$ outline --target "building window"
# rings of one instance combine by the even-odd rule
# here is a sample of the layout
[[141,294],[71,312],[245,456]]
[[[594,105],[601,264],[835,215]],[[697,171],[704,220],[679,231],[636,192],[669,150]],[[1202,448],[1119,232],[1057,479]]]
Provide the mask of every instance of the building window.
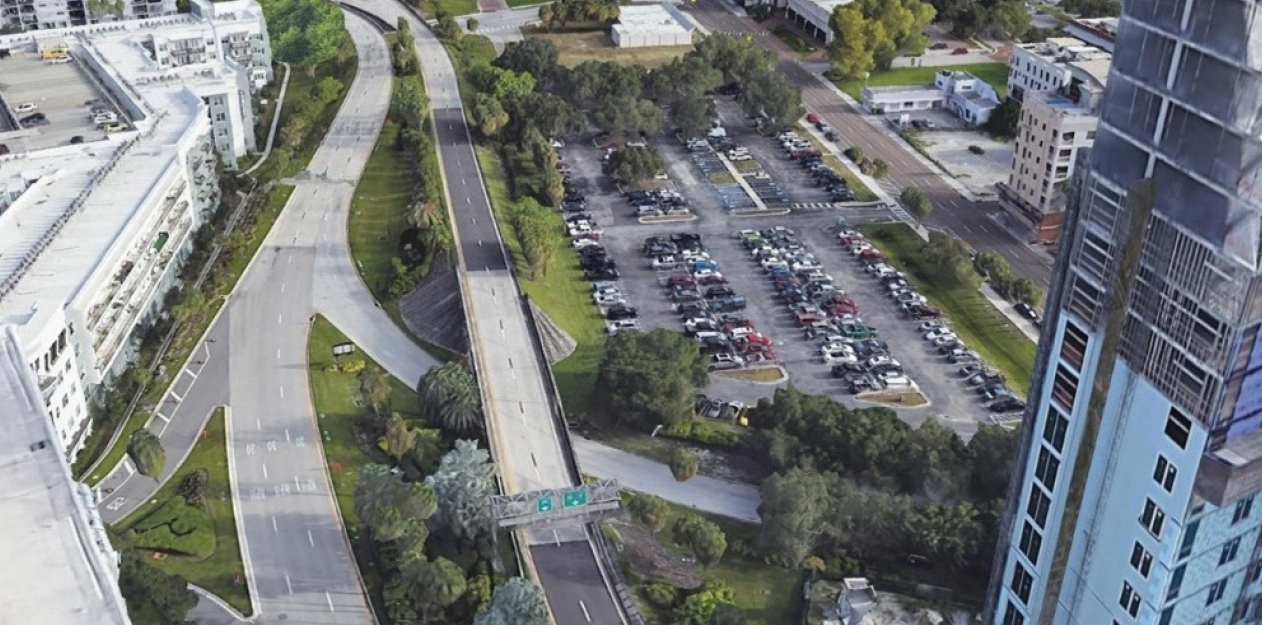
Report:
[[1132,618],[1137,617],[1140,603],[1141,601],[1139,595],[1129,583],[1124,581],[1122,587],[1119,603],[1121,606]]
[[1027,512],[1030,516],[1040,528],[1045,528],[1045,524],[1050,506],[1050,500],[1046,494],[1038,486],[1032,486],[1029,501],[1027,507]]
[[[1081,371],[1087,348],[1088,338],[1086,334],[1072,323],[1067,323],[1065,329],[1060,352],[1061,359],[1070,364],[1076,369]],[[1108,252],[1100,252],[1101,256]],[[1105,248],[1109,247],[1106,243]]]
[[1059,410],[1049,404],[1043,435],[1044,440],[1051,445],[1053,449],[1059,453],[1063,451],[1063,446],[1067,431],[1068,425],[1067,419],[1063,416]]
[[1020,550],[1032,564],[1037,565],[1041,543],[1041,535],[1027,520],[1024,524],[1019,543]]
[[1237,503],[1233,515],[1232,524],[1234,524],[1249,517],[1254,497],[1251,495]]
[[1173,572],[1170,579],[1166,596],[1166,602],[1172,601],[1177,598],[1181,589],[1181,585],[1186,571],[1186,564],[1180,564]]
[[1220,557],[1218,563],[1219,566],[1232,562],[1236,558],[1241,541],[1242,540],[1238,537],[1224,544],[1220,552]]
[[1047,488],[1049,492],[1054,492],[1054,488],[1056,479],[1056,475],[1059,468],[1059,462],[1050,452],[1045,446],[1041,446],[1036,466],[1036,477]]
[[1159,540],[1164,525],[1165,513],[1150,499],[1146,499],[1144,509],[1140,519],[1142,525]]
[[1172,492],[1177,473],[1177,469],[1163,456],[1159,454],[1152,478],[1168,492]]
[[1002,623],[1004,625],[1024,625],[1025,619],[1024,615],[1020,613],[1016,605],[1010,601],[1008,601],[1006,607]]
[[1191,421],[1177,410],[1172,408],[1169,413],[1165,428],[1166,435],[1182,449],[1186,447],[1189,437],[1191,426]]
[[1073,412],[1074,405],[1076,394],[1078,387],[1078,378],[1073,374],[1064,365],[1058,365],[1053,381],[1052,397],[1060,403],[1069,413]]
[[1139,542],[1135,541],[1130,559],[1130,564],[1145,578],[1147,578],[1151,569],[1153,557]]
[[1207,594],[1205,606],[1209,606],[1220,600],[1224,595],[1228,579],[1224,578],[1211,585]]
[[1190,555],[1199,527],[1199,521],[1195,521],[1185,526],[1184,533],[1178,556],[1181,559]]
[[1254,563],[1252,567],[1251,574],[1249,579],[1249,583],[1255,582],[1262,578],[1262,560],[1258,560],[1260,561]]
[[1028,604],[1030,594],[1032,587],[1032,577],[1020,562],[1015,562],[1011,585],[1012,590],[1022,602],[1024,604]]

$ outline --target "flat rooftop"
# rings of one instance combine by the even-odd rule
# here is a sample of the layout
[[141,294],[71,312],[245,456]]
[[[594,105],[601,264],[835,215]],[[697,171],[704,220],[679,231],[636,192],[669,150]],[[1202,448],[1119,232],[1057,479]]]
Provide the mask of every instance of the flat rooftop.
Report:
[[[34,112],[43,113],[49,122],[45,125],[28,125],[6,132],[0,131],[0,143],[6,144],[12,153],[23,153],[68,144],[72,137],[79,136],[86,141],[102,140],[105,135],[90,118],[86,102],[101,99],[103,95],[90,81],[78,63],[53,64],[42,60],[34,51],[21,50],[13,52],[10,58],[0,60],[0,97],[13,109],[23,104],[33,104],[37,107]],[[33,113],[17,113],[16,117],[20,119]]]
[[1081,106],[1075,101],[1063,96],[1056,92],[1031,92],[1025,97],[1030,97],[1051,108],[1060,111],[1085,115],[1093,115],[1094,113],[1090,108]]
[[106,554],[112,552],[99,519],[87,510],[84,498],[91,495],[73,480],[34,381],[22,355],[14,328],[0,326],[0,402],[6,407],[0,420],[0,466],[4,466],[4,478],[0,483],[0,560],[8,564],[0,569],[0,584],[5,588],[0,604],[0,623],[39,623],[43,625],[126,625],[130,623],[117,586],[114,562]]
[[653,4],[649,5],[630,5],[621,7],[618,23],[614,25],[624,32],[668,32],[679,31],[690,32],[694,29],[691,23],[663,4]]

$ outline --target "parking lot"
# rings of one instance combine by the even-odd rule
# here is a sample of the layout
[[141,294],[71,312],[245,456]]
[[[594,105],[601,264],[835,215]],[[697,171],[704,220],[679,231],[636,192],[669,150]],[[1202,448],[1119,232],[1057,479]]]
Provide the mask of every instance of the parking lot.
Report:
[[[924,149],[958,180],[976,194],[995,194],[994,184],[1007,180],[1011,172],[1013,152],[1012,144],[998,141],[983,131],[969,130],[963,131],[921,132],[918,136],[924,145]],[[974,148],[978,148],[983,152],[979,155]]]
[[35,113],[42,113],[48,121],[42,125],[27,125],[14,133],[16,137],[7,138],[2,141],[15,153],[68,144],[72,138],[78,136],[88,142],[103,139],[105,134],[89,116],[85,102],[102,97],[83,74],[77,62],[54,64],[41,60],[34,53],[16,52],[9,58],[0,60],[0,92],[9,106],[14,109],[24,104],[33,104],[36,108],[28,112],[18,112],[16,116],[19,120]]
[[[592,145],[590,137],[573,141],[560,151],[575,183],[585,190],[588,211],[603,227],[599,244],[616,263],[620,275],[616,281],[617,296],[636,309],[638,329],[684,330],[681,314],[674,310],[667,282],[683,283],[692,265],[655,269],[644,251],[645,238],[656,236],[683,241],[698,237],[709,262],[713,262],[733,295],[744,297],[745,308],[729,313],[752,322],[753,331],[768,339],[775,359],[783,364],[793,384],[808,393],[829,395],[843,404],[856,407],[873,406],[852,396],[846,381],[836,376],[822,357],[820,339],[809,339],[784,301],[777,298],[777,285],[734,232],[779,227],[791,230],[804,252],[810,253],[835,286],[860,307],[862,323],[876,328],[890,355],[931,403],[919,408],[894,408],[906,422],[917,424],[934,415],[965,436],[974,432],[978,421],[990,422],[986,407],[941,353],[924,340],[919,321],[910,320],[899,311],[898,304],[882,292],[884,285],[864,272],[861,262],[838,242],[839,216],[851,224],[890,220],[887,213],[870,210],[830,210],[794,213],[778,217],[746,218],[726,211],[678,141],[661,133],[648,139],[661,151],[674,186],[689,202],[694,220],[668,224],[643,224],[611,180],[599,173],[602,150]],[[743,135],[742,141],[769,172],[779,169],[783,172],[782,186],[790,196],[815,191],[798,174],[772,139]],[[777,386],[714,377],[708,395],[750,402],[771,395]],[[696,293],[705,299],[709,284],[698,284]]]

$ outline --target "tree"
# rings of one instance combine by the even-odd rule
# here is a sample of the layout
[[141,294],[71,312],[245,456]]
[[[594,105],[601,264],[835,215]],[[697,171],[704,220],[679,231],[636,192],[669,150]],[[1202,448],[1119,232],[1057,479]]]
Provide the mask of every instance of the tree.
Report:
[[532,281],[539,273],[546,275],[546,269],[556,251],[560,246],[561,236],[553,221],[553,213],[532,198],[523,198],[516,203],[512,216],[513,227],[521,244],[522,254],[530,271]]
[[407,127],[419,129],[427,117],[429,102],[425,94],[423,83],[418,76],[404,76],[396,79],[393,100],[394,109],[399,111]]
[[887,162],[879,158],[872,161],[872,176],[877,179],[882,179],[888,175],[889,168]]
[[996,425],[988,425],[982,424],[966,447],[970,468],[969,490],[972,497],[978,501],[991,501],[1005,496],[1016,455],[1019,432]]
[[731,603],[721,603],[716,605],[712,613],[710,625],[746,625],[746,620],[743,613],[739,607]]
[[707,567],[713,566],[721,559],[727,547],[726,536],[718,525],[697,515],[688,514],[677,519],[674,529],[674,534],[683,546],[688,547],[700,562]]
[[970,257],[971,251],[967,244],[961,240],[937,231],[932,231],[923,249],[926,259],[934,266],[944,273],[946,277],[953,277],[958,283],[972,287],[978,286],[979,277],[973,268],[973,263]]
[[620,182],[624,184],[631,184],[652,178],[656,175],[665,171],[665,164],[655,147],[650,146],[644,147],[625,147],[612,153],[602,167],[602,172]]
[[703,136],[710,128],[712,120],[714,116],[713,105],[710,99],[705,97],[693,97],[677,101],[672,107],[670,113],[672,123],[680,128],[680,133],[686,138]]
[[805,114],[805,110],[801,104],[801,88],[791,83],[781,74],[764,71],[746,80],[739,97],[743,110],[748,114],[764,113],[770,126],[774,129],[786,127]]
[[381,415],[388,411],[391,388],[389,375],[378,366],[364,368],[358,376],[360,394],[366,405],[370,407],[376,414]]
[[495,590],[487,607],[473,620],[473,625],[548,625],[548,614],[542,590],[531,581],[515,576]]
[[472,33],[476,33],[481,23],[475,18],[469,17],[466,22],[466,29]]
[[855,145],[846,149],[843,153],[853,162],[857,164],[865,160],[865,155],[864,150],[859,146]]
[[520,143],[529,133],[529,129],[536,129],[543,137],[555,137],[567,135],[580,131],[584,124],[582,114],[570,103],[558,96],[550,93],[541,93],[535,92],[504,104],[510,112],[507,135]]
[[967,565],[969,557],[979,548],[982,530],[978,511],[970,502],[964,502],[951,506],[932,502],[919,509],[906,520],[911,538],[917,548],[930,554],[949,558],[954,565],[961,567]]
[[536,80],[534,76],[525,72],[520,72],[493,65],[475,65],[469,72],[470,80],[476,92],[487,94],[502,102],[523,97],[533,92],[536,86]]
[[316,67],[336,57],[340,48],[349,44],[349,35],[345,28],[342,11],[336,4],[315,0],[266,0],[262,3],[272,49],[276,60],[307,68],[310,75],[314,77]]
[[722,71],[705,63],[699,55],[687,54],[673,60],[669,63],[652,71],[645,79],[645,87],[651,98],[658,100],[661,105],[672,106],[683,101],[702,97],[722,85],[724,78]]
[[176,321],[182,323],[195,316],[200,314],[206,303],[205,295],[202,290],[189,288],[181,291],[181,301],[172,311],[174,317]]
[[433,519],[435,524],[450,531],[456,538],[472,541],[486,535],[491,530],[491,511],[490,500],[495,491],[494,473],[495,469],[486,450],[479,449],[476,442],[467,440],[458,440],[453,449],[444,455],[437,471],[426,478],[426,482],[436,493],[438,500],[438,509]]
[[1121,14],[1121,4],[1114,0],[1063,0],[1061,7],[1064,11],[1077,15],[1081,18],[1115,17]]
[[438,504],[437,493],[425,483],[403,481],[402,475],[381,464],[367,464],[360,470],[353,497],[354,509],[357,517],[371,532],[377,541],[388,542],[404,539],[405,546],[414,546],[423,542],[427,534],[424,522],[435,514]]
[[952,21],[951,35],[961,38],[971,38],[989,25],[992,18],[987,8],[978,2],[969,2],[960,9]]
[[510,117],[503,107],[499,99],[485,93],[475,93],[471,112],[473,120],[481,134],[486,138],[494,137],[510,121]]
[[599,104],[590,114],[591,122],[602,130],[611,134],[624,136],[640,132],[654,132],[662,128],[664,117],[661,108],[648,100],[627,97],[610,99]]
[[684,482],[696,475],[698,468],[698,460],[695,455],[686,449],[682,448],[673,449],[670,459],[670,468],[673,475],[677,481]]
[[548,84],[553,77],[558,67],[559,51],[551,41],[531,38],[520,41],[507,43],[501,55],[492,63],[497,67],[531,75],[538,84],[543,85]]
[[829,46],[828,55],[833,72],[847,79],[854,80],[859,79],[874,68],[874,58],[863,16],[858,7],[850,5],[842,5],[835,9],[830,19],[830,25],[834,35],[834,42]]
[[917,188],[912,187],[908,187],[903,189],[900,195],[900,201],[908,210],[921,219],[927,218],[933,208],[932,203],[924,193]]
[[720,605],[731,604],[736,600],[735,591],[721,582],[709,582],[700,590],[688,596],[676,612],[674,623],[678,625],[711,625],[713,615]]
[[1016,136],[1021,114],[1021,103],[1011,98],[1007,98],[992,110],[984,127],[987,131],[996,136],[1012,138]]
[[996,4],[991,10],[991,17],[995,28],[1007,38],[1014,40],[1019,40],[1023,38],[1031,26],[1031,14],[1025,10],[1023,3],[1019,0],[1005,0]]
[[636,494],[631,496],[627,504],[628,511],[638,520],[654,533],[659,533],[664,530],[670,517],[670,507],[662,498],[649,494]]
[[451,42],[456,43],[460,41],[464,34],[454,16],[440,9],[437,13],[437,23],[433,30],[435,35],[440,39]]
[[826,528],[830,511],[834,508],[830,485],[837,477],[830,473],[823,474],[801,469],[794,469],[782,474],[775,474],[765,480],[760,488],[761,500],[759,511],[762,521],[755,545],[761,554],[770,561],[789,568],[796,568],[813,549]]
[[656,425],[670,425],[686,421],[693,417],[693,390],[707,382],[707,359],[698,351],[694,342],[677,332],[661,329],[647,333],[631,332],[619,333],[608,340],[606,354],[598,375],[598,388],[605,389],[604,397],[610,410],[621,423],[649,429]]
[[162,474],[165,464],[165,451],[159,438],[152,432],[146,428],[142,428],[134,433],[130,438],[127,450],[129,456],[135,466],[137,471],[143,475],[157,479]]
[[918,428],[911,430],[905,438],[900,454],[903,458],[900,474],[902,490],[908,493],[932,492],[953,494],[960,489],[964,467],[964,444],[955,432],[944,426],[936,419],[931,417]]
[[480,430],[483,426],[480,395],[476,379],[457,362],[449,362],[431,368],[418,383],[418,394],[421,401],[422,414],[448,431],[459,434],[471,433]]
[[188,582],[181,576],[168,574],[154,567],[137,549],[128,546],[120,549],[119,588],[126,601],[128,611],[134,620],[140,615],[147,615],[156,622],[166,625],[193,625],[186,617],[188,613],[197,603],[197,597],[188,587]]
[[385,431],[385,450],[396,462],[400,462],[415,448],[417,436],[415,431],[410,428],[402,416],[396,413],[387,421]]
[[1024,303],[1032,307],[1037,307],[1041,302],[1043,294],[1034,282],[1028,278],[1020,278],[1013,281],[1010,286],[1010,294],[1013,299],[1019,302]]
[[421,608],[421,612],[432,620],[441,617],[442,609],[455,603],[465,593],[467,582],[462,568],[447,558],[438,557],[428,562],[418,549],[407,553],[400,563],[400,573],[411,597]]

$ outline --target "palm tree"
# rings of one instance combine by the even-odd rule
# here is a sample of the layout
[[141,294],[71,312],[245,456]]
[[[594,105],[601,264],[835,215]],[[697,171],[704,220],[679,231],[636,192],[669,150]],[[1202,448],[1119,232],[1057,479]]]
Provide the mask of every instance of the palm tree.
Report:
[[390,479],[389,469],[383,465],[377,464],[370,464],[365,466],[360,470],[353,497],[354,510],[357,517],[360,521],[370,528],[374,528],[383,510],[389,507],[393,501],[393,486]]
[[477,431],[481,426],[481,416],[480,395],[476,381],[472,375],[457,363],[451,362],[432,368],[421,380],[417,388],[423,413],[430,420],[439,424],[446,430],[457,433],[465,433]]

